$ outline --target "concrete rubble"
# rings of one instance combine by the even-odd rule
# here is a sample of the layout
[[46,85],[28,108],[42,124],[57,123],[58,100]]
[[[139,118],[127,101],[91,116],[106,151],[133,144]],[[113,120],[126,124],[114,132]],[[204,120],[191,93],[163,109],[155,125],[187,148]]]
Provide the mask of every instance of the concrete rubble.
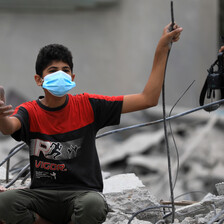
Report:
[[[117,223],[115,220],[125,223],[125,220],[129,220],[132,214],[144,208],[155,206],[160,206],[156,199],[150,192],[134,174],[123,174],[121,175],[116,175],[104,180],[104,189],[103,191],[107,200],[111,212],[108,216],[106,223],[110,224]],[[158,217],[162,218],[159,211],[155,210],[155,211],[150,213],[145,213],[141,215],[141,220],[146,221],[152,220],[156,220]]]
[[[116,177],[111,177],[113,180],[113,185],[119,184],[120,180],[121,182],[124,177],[129,180],[126,185],[122,186],[120,193],[117,187],[116,192],[110,192],[107,189],[107,182],[111,183],[110,178],[105,180],[105,187],[104,191],[107,192],[105,195],[108,202],[110,208],[110,212],[107,219],[105,223],[107,224],[122,223],[128,223],[133,214],[137,212],[150,207],[154,209],[148,210],[144,212],[139,214],[131,223],[158,223],[163,221],[164,214],[162,209],[156,209],[154,208],[162,205],[162,202],[160,202],[151,194],[150,190],[146,187],[142,187],[141,181],[133,174],[126,174],[124,175],[119,175]],[[198,202],[194,202],[190,205],[180,207],[176,206],[175,211],[175,219],[174,223],[190,224],[197,223],[208,223],[210,222],[215,223],[224,218],[224,195],[215,195],[208,193],[202,200]],[[219,184],[220,191],[224,192],[224,183]],[[171,215],[166,218],[167,223],[171,223]],[[166,212],[168,215],[171,210],[167,210]],[[217,216],[216,220],[214,218]],[[133,189],[130,187],[133,186]],[[127,190],[124,188],[127,187]]]
[[[175,207],[175,218],[174,222],[171,222],[172,215],[171,214],[172,208],[166,209],[159,208],[167,203],[160,201],[151,193],[149,188],[143,185],[140,179],[134,174],[128,173],[130,174],[124,174],[112,176],[104,180],[104,194],[109,206],[109,212],[105,224],[139,224],[162,223],[169,223],[194,224],[219,223],[224,217],[224,195],[216,195],[209,193],[200,201],[196,202],[188,201],[179,201]],[[10,188],[26,187],[30,180],[27,180],[23,186],[20,179]],[[220,183],[216,185],[220,192],[224,192],[224,183]],[[147,210],[140,213],[132,219],[133,214],[142,210]],[[5,181],[1,180],[2,184]],[[167,218],[163,218],[167,215]]]

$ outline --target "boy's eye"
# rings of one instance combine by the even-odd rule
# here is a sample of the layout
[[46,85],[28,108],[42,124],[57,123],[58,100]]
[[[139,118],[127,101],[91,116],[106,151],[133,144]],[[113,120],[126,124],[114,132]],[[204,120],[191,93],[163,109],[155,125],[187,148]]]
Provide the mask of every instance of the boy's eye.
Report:
[[49,73],[53,73],[58,71],[54,69],[55,70],[49,70]]
[[71,70],[67,69],[62,70],[66,73],[70,73],[70,71]]

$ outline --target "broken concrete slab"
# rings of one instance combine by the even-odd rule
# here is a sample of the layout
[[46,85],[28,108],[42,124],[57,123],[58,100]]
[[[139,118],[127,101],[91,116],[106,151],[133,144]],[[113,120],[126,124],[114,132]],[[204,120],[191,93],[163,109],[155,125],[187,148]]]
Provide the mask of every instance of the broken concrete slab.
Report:
[[[108,217],[108,219],[116,219],[112,216],[117,216],[118,213],[122,214],[122,217],[129,215],[128,218],[130,219],[132,214],[133,214],[145,208],[154,207],[160,206],[160,205],[156,199],[150,192],[147,188],[138,188],[130,190],[125,190],[121,192],[104,194],[106,198],[110,209],[112,212]],[[162,214],[160,210],[159,209],[155,209],[151,210],[149,208],[149,210],[145,212],[138,215],[137,219],[151,222],[155,223],[155,221],[162,219]]]
[[[144,208],[147,208],[151,206],[158,206],[160,205],[154,196],[150,193],[149,189],[145,188],[140,179],[134,174],[130,173],[131,174],[124,174],[116,175],[104,180],[104,188],[103,192],[105,195],[110,211],[110,212],[105,223],[109,224],[120,223],[128,223],[128,221],[134,213]],[[151,211],[145,212],[140,215],[131,222],[141,224],[150,223],[151,220],[154,224],[154,221],[162,218],[160,211],[156,210],[157,211]],[[146,221],[142,221],[140,220],[148,220]]]
[[143,183],[142,182],[135,174],[131,173],[129,174],[122,174],[116,175],[104,180],[104,187],[103,192],[104,194],[108,193],[121,192],[125,190],[135,189],[140,187],[144,187]]

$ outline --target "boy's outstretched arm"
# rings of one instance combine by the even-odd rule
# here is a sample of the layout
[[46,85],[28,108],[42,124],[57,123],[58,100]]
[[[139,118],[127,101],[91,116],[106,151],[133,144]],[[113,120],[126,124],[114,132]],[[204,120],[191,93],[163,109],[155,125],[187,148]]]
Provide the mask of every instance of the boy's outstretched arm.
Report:
[[155,53],[154,60],[150,76],[147,83],[146,84],[144,89],[140,94],[125,95],[124,98],[122,110],[122,113],[126,113],[144,109],[155,106],[158,104],[159,99],[163,83],[166,63],[167,58],[170,47],[171,42],[175,42],[179,40],[182,30],[184,30],[176,25],[174,26],[174,30],[171,32],[168,31],[170,24],[164,28],[163,33],[158,43]]
[[17,118],[13,117],[8,117],[12,114],[14,110],[13,110],[11,105],[7,105],[5,104],[4,89],[1,85],[0,88],[0,132],[1,132],[5,135],[9,135],[13,134],[13,133],[21,128],[21,124],[19,120]]

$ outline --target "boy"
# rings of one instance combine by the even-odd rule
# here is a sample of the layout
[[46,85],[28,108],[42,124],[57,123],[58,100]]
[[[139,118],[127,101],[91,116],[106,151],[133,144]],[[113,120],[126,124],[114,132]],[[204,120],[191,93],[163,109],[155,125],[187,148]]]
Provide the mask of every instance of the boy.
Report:
[[85,93],[73,96],[66,93],[75,86],[73,70],[72,55],[66,47],[56,44],[48,45],[41,49],[37,57],[35,78],[36,84],[44,89],[45,96],[33,101],[24,103],[13,111],[10,105],[5,105],[4,101],[0,101],[0,131],[4,134],[11,135],[16,140],[25,142],[29,145],[30,151],[31,177],[31,185],[30,189],[6,191],[0,194],[0,220],[6,223],[14,224],[18,223],[27,224],[48,224],[52,223],[57,224],[73,223],[78,224],[96,224],[105,222],[107,211],[107,205],[102,193],[103,185],[100,167],[95,146],[95,137],[98,130],[106,126],[118,124],[120,120],[120,114],[144,109],[157,105],[162,87],[167,56],[171,42],[177,42],[183,29],[175,25],[173,32],[168,32],[169,24],[164,29],[156,50],[152,70],[148,81],[142,93],[137,94],[113,97],[89,94]]

